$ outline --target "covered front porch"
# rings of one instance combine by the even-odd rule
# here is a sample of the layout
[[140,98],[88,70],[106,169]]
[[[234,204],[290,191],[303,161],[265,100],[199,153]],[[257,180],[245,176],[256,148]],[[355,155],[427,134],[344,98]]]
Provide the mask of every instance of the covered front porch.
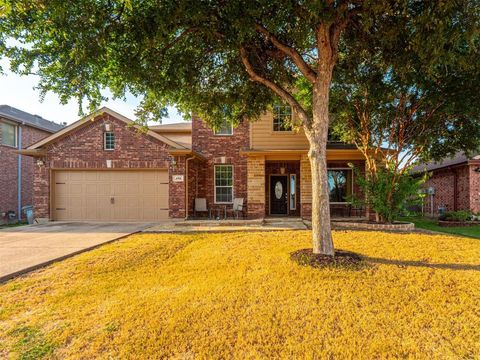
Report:
[[[248,203],[247,215],[249,219],[285,217],[298,217],[305,219],[311,219],[312,197],[312,192],[310,164],[306,150],[256,151],[255,150],[242,152],[247,158],[247,167],[248,179],[247,183]],[[354,179],[354,172],[348,164],[352,164],[363,172],[365,163],[358,151],[349,149],[343,150],[330,151],[327,156],[328,175],[331,218],[366,218],[366,209],[354,206],[349,200],[352,195],[360,196],[361,192]]]

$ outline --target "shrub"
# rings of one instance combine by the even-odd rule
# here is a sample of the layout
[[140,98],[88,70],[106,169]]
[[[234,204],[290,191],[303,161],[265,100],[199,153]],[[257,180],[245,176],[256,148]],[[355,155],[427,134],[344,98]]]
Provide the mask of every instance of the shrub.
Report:
[[444,220],[451,221],[467,221],[472,220],[472,213],[468,210],[462,210],[458,211],[453,211],[447,212],[444,216]]
[[358,205],[368,206],[377,213],[379,222],[384,222],[391,223],[407,208],[420,203],[424,194],[419,193],[419,188],[426,180],[426,175],[419,177],[414,177],[407,171],[400,172],[384,167],[379,167],[374,174],[366,175],[361,174],[358,169],[354,168],[356,175],[357,183],[365,195],[362,199],[353,195],[349,200]]

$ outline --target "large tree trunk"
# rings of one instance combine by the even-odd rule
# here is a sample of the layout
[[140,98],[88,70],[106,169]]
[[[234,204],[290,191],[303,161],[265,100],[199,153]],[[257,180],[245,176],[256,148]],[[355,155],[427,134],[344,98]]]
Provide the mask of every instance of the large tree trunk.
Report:
[[333,66],[328,66],[326,72],[320,75],[313,89],[313,117],[311,127],[305,130],[310,145],[309,156],[311,167],[312,189],[312,231],[313,253],[334,256],[334,249],[331,231],[329,199],[327,171],[327,149],[329,118],[329,93]]

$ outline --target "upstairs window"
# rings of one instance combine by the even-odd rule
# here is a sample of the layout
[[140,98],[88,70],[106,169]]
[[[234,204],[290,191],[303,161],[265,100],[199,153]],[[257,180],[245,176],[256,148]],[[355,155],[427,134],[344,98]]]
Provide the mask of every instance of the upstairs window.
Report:
[[273,131],[277,132],[288,131],[292,131],[292,110],[290,106],[277,104],[273,108]]
[[4,145],[13,147],[17,147],[17,126],[13,124],[1,122],[1,144]]
[[220,204],[228,204],[233,202],[233,165],[215,165],[215,203]]
[[218,127],[214,132],[215,135],[225,136],[232,135],[233,133],[233,127],[232,123],[228,121],[224,121],[223,124]]
[[104,135],[104,150],[110,150],[110,151],[115,149],[115,134],[112,132],[105,132]]

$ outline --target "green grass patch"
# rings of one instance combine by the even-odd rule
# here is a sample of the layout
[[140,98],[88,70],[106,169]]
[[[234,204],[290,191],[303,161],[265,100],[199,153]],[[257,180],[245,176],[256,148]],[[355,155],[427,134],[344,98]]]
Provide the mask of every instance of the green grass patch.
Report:
[[16,222],[18,223],[6,224],[0,224],[0,229],[5,228],[19,227],[20,226],[28,225],[28,223],[26,222]]
[[52,353],[55,348],[54,345],[46,340],[40,330],[36,328],[27,326],[21,326],[11,331],[11,335],[17,339],[12,349],[18,354],[18,358],[22,360],[30,360],[43,358]]
[[475,238],[480,238],[480,225],[460,227],[442,227],[438,225],[438,220],[424,217],[406,217],[399,220],[413,222],[417,228],[423,229],[445,233],[450,234],[460,235]]

